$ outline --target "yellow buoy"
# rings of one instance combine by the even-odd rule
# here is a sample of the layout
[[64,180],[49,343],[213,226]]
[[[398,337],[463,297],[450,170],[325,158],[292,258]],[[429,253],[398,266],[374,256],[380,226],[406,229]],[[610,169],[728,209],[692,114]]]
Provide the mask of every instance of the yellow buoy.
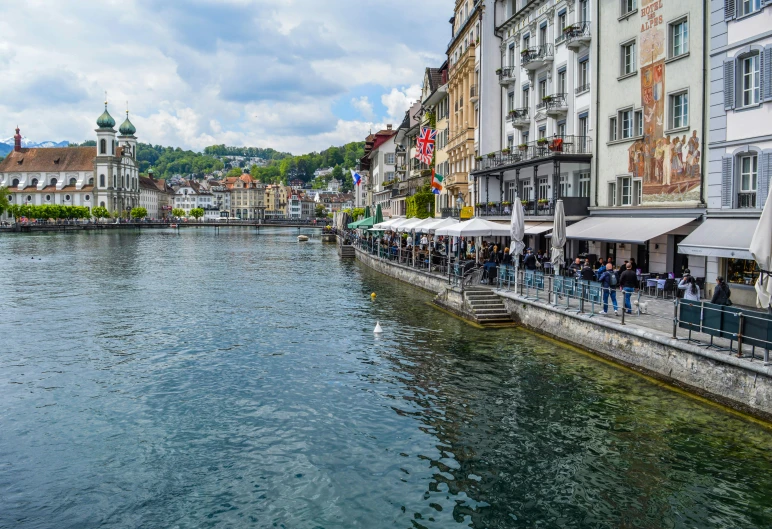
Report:
[[376,293],[372,292],[374,293],[371,293],[371,299],[375,299],[376,297]]

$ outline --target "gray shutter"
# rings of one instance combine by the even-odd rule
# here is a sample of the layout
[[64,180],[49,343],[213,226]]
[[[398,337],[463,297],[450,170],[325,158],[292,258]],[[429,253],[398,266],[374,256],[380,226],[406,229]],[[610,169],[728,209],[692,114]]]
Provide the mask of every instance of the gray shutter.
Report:
[[[761,76],[762,100],[772,100],[772,47],[769,47],[762,51],[760,63],[763,74]],[[772,0],[768,1],[772,4]]]
[[734,181],[733,174],[733,160],[732,156],[724,156],[722,159],[722,178],[721,201],[722,208],[732,208],[733,204],[733,185]]
[[724,106],[725,110],[732,110],[735,106],[735,64],[734,60],[729,60],[724,62]]
[[732,20],[735,16],[735,0],[724,0],[724,20]]
[[761,153],[761,170],[759,173],[759,177],[757,195],[757,203],[759,208],[763,208],[768,197],[770,180],[772,177],[772,152]]

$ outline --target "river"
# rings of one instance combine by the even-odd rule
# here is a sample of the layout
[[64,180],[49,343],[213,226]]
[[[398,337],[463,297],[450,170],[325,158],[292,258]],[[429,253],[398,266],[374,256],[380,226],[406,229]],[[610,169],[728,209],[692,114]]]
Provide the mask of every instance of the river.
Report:
[[[337,256],[335,246],[317,239],[298,244],[294,229],[228,229],[187,229],[177,233],[160,231],[0,236],[3,276],[0,301],[0,528],[187,528],[191,527],[378,528],[707,528],[772,526],[772,509],[766,496],[772,488],[772,437],[768,428],[556,343],[521,330],[480,331],[429,306],[430,296]],[[371,333],[378,320],[385,331],[379,339]]]

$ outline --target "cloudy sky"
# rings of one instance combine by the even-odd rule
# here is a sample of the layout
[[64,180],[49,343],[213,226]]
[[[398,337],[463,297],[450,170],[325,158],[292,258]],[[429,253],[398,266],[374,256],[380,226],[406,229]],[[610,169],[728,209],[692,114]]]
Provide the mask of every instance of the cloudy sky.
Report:
[[453,2],[446,0],[178,0],[8,0],[0,3],[0,140],[10,137],[17,122],[24,136],[34,141],[90,140],[107,91],[110,112],[119,124],[123,119],[127,99],[140,141],[198,149],[213,144],[271,147],[299,154],[365,138],[368,131],[387,123],[399,123],[410,102],[418,97],[425,67],[441,65],[448,40]]

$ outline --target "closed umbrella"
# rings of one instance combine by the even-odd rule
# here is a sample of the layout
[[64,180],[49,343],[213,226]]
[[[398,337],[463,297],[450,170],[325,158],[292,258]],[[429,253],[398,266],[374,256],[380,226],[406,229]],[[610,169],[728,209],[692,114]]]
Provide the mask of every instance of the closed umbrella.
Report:
[[563,201],[559,199],[556,204],[551,242],[552,242],[551,260],[555,274],[560,274],[565,262],[564,251],[564,247],[566,243],[566,222]]
[[510,233],[511,237],[510,254],[515,264],[515,282],[517,291],[517,281],[519,270],[519,261],[525,247],[523,240],[525,233],[524,210],[520,200],[516,200],[513,205],[513,209],[511,219]]
[[376,208],[375,217],[375,223],[377,224],[383,222],[383,218],[382,209],[380,204],[378,204]]
[[760,276],[755,286],[757,294],[757,306],[772,312],[770,305],[772,301],[772,280],[770,277],[770,271],[772,271],[772,208],[769,197],[766,202],[760,219],[753,236],[749,249],[758,265],[761,270]]
[[371,211],[369,206],[366,206],[364,216],[364,218],[367,218],[371,216]]

